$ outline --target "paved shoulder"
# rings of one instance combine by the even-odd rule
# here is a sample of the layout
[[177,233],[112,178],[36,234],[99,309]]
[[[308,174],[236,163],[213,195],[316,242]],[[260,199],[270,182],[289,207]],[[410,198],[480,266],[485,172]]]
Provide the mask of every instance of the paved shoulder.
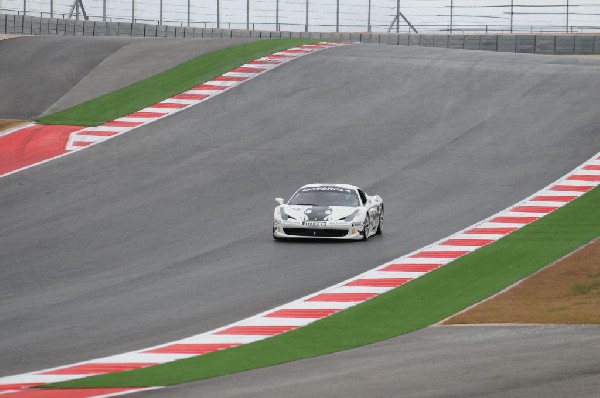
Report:
[[158,39],[111,37],[21,37],[11,40],[0,41],[0,92],[0,118],[31,119],[41,115],[54,112],[112,91],[151,76],[202,54],[248,41],[248,39]]
[[434,327],[369,346],[330,355],[203,381],[142,394],[139,397],[157,398],[168,397],[190,398],[199,396],[225,398],[244,397],[276,398],[284,396],[290,398],[329,397],[359,398],[417,397],[483,397],[492,398],[521,397],[535,398],[576,396],[581,397],[596,397],[600,388],[600,359],[597,354],[600,337],[600,326],[465,326],[461,327]]
[[227,47],[253,41],[257,39],[192,39],[158,38],[156,39],[135,39],[108,57],[75,86],[54,104],[47,109],[43,114],[50,114],[116,90],[164,71],[198,56]]
[[121,39],[58,37],[41,37],[21,37],[10,40],[0,41],[0,93],[0,118],[29,119],[37,116],[72,87],[108,56],[127,44],[129,40]]

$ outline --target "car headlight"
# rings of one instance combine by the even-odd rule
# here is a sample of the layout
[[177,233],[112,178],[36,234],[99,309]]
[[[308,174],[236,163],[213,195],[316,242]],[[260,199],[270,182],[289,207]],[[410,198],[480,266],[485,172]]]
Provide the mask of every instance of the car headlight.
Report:
[[344,221],[349,222],[353,220],[359,213],[359,210],[357,209],[349,215],[343,218]]
[[292,216],[286,213],[283,207],[280,207],[279,212],[280,212],[280,216],[283,221],[287,221],[289,217],[290,218],[295,220],[295,217]]

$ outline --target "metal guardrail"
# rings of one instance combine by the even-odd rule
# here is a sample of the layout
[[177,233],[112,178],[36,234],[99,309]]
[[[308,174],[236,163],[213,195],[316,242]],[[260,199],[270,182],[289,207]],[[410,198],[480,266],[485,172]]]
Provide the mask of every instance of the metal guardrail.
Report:
[[348,33],[306,32],[255,30],[227,29],[186,27],[124,22],[108,22],[42,18],[26,15],[0,14],[0,34],[45,35],[86,36],[172,37],[189,38],[242,38],[246,37],[267,38],[295,37],[397,45],[508,52],[544,54],[600,54],[600,35],[530,35],[490,34],[486,35],[468,34],[440,34]]

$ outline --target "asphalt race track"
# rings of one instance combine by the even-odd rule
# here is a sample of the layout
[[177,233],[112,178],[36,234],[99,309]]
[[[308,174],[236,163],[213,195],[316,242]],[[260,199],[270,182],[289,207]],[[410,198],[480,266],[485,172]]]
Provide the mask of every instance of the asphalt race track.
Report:
[[[541,189],[599,151],[599,59],[368,45],[355,45],[322,51],[291,62],[203,104],[65,158],[0,179],[0,258],[3,266],[0,281],[0,376],[8,375],[120,353],[193,335],[249,316],[323,288],[437,240],[482,219]],[[385,233],[365,243],[305,242],[274,242],[271,236],[273,197],[290,195],[301,183],[318,182],[351,182],[383,197],[386,207]],[[454,328],[435,328],[383,343],[402,356],[402,339],[456,332]],[[335,357],[311,360],[333,373],[349,352]],[[588,353],[590,345],[571,344],[573,358]],[[589,333],[568,331],[569,341],[590,339]],[[582,368],[570,362],[581,377],[600,367]],[[515,331],[510,339],[499,339],[496,344],[511,344],[521,336]],[[366,354],[377,364],[378,347]],[[272,370],[257,374],[268,384]],[[317,385],[310,396],[327,396]],[[218,385],[221,379],[196,385]],[[590,344],[600,345],[599,332]],[[521,360],[512,364],[527,369]]]

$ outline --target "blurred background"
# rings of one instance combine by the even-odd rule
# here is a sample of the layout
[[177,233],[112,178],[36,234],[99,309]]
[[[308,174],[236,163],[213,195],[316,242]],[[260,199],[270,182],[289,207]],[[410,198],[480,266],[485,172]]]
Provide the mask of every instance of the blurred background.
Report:
[[84,18],[83,10],[90,20],[121,22],[135,22],[183,26],[235,29],[331,32],[409,32],[408,20],[419,32],[457,33],[549,33],[553,32],[588,33],[600,33],[600,0],[357,0],[125,0],[0,0],[0,12],[13,14],[60,18]]

